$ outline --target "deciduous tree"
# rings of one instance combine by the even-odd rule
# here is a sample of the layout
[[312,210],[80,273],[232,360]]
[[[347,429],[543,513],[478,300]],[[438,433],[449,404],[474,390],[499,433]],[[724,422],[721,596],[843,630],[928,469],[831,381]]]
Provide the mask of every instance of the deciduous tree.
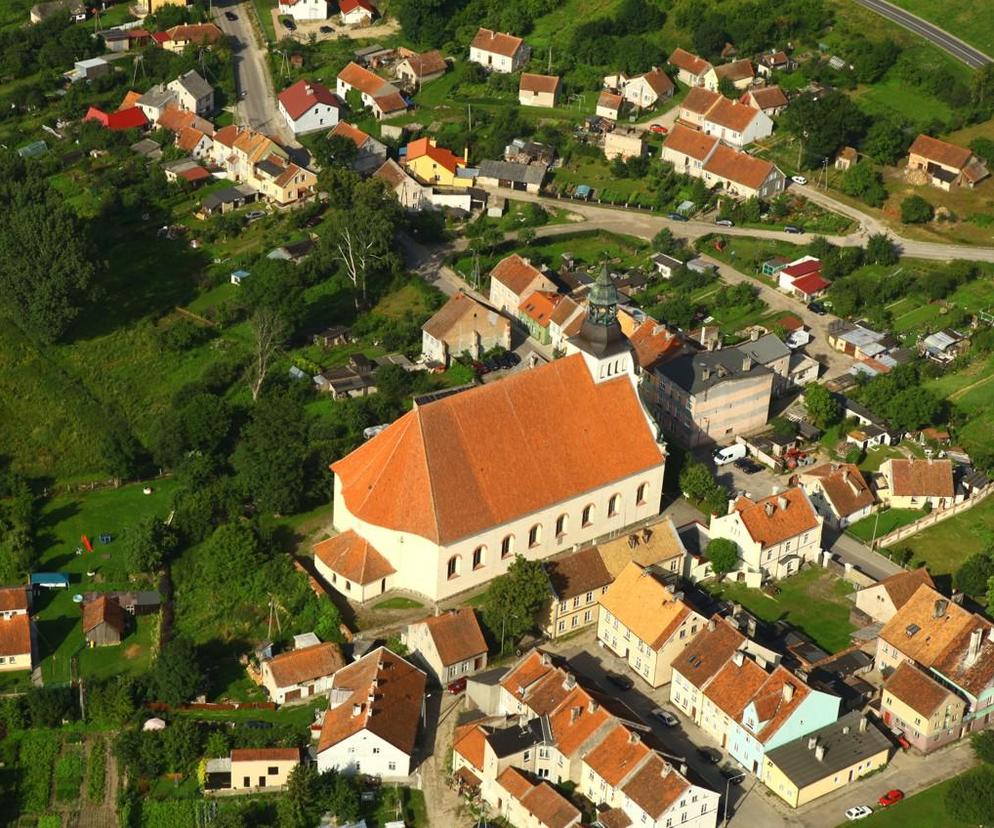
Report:
[[707,545],[705,554],[719,580],[723,579],[724,575],[733,570],[738,562],[738,547],[733,541],[723,538],[714,538]]
[[501,645],[519,640],[525,633],[534,627],[536,614],[549,598],[548,578],[540,563],[517,555],[506,573],[493,581],[487,593],[483,609],[484,620],[493,635],[501,639]]

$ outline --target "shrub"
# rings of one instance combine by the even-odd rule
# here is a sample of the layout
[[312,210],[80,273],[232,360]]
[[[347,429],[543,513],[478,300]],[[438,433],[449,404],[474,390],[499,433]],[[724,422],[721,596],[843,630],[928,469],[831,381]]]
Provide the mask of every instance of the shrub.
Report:
[[76,744],[67,748],[66,752],[59,758],[55,768],[55,790],[57,799],[61,802],[73,802],[78,798],[84,775],[84,761],[81,747]]
[[106,746],[103,740],[99,740],[92,745],[89,760],[90,771],[87,784],[87,794],[90,801],[97,803],[103,802],[105,796],[106,774]]
[[53,766],[59,750],[60,741],[57,735],[48,731],[34,730],[26,733],[21,743],[18,762],[23,771],[21,783],[23,810],[28,813],[39,813],[47,809],[51,793]]
[[931,204],[919,195],[914,195],[904,199],[901,203],[901,222],[909,224],[923,224],[931,221],[934,216],[934,210]]

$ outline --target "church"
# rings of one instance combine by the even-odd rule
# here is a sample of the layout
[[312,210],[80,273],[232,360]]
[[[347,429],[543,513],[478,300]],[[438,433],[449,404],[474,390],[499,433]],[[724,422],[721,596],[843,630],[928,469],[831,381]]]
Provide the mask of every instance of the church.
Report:
[[638,393],[635,358],[617,319],[618,295],[605,266],[590,290],[588,314],[579,333],[568,342],[567,356],[539,367],[519,371],[506,378],[419,405],[334,465],[334,528],[339,534],[314,546],[315,566],[327,583],[352,601],[363,602],[396,588],[413,591],[432,601],[442,600],[482,585],[505,572],[517,554],[539,560],[616,536],[660,511],[666,453],[655,424],[643,406]]

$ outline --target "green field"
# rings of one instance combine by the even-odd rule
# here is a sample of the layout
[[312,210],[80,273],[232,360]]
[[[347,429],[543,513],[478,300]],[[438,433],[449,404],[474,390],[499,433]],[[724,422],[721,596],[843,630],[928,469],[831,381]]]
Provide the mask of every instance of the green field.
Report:
[[909,86],[897,77],[886,76],[881,82],[860,89],[855,97],[865,111],[873,115],[894,115],[903,120],[923,127],[935,121],[949,123],[953,113],[949,105],[919,89]]
[[[953,780],[946,780],[887,808],[875,808],[873,815],[857,823],[863,828],[968,828],[967,824],[952,819],[948,814],[945,801],[945,795]],[[851,826],[852,822],[845,822],[838,827]]]
[[913,553],[913,560],[923,560],[934,575],[951,574],[971,555],[994,546],[994,498],[989,497],[984,501],[957,515],[940,522],[901,542],[900,546],[909,547]]
[[972,363],[963,370],[928,381],[927,386],[965,415],[964,420],[955,430],[956,439],[968,452],[972,449],[988,450],[994,443],[994,358],[989,357]]
[[777,582],[781,592],[774,598],[757,589],[748,588],[744,584],[730,583],[709,586],[711,592],[722,599],[739,603],[748,611],[767,622],[785,620],[812,638],[817,645],[833,653],[849,646],[851,632],[856,628],[848,621],[851,604],[847,597],[852,591],[851,585],[819,568],[811,567],[794,576]]
[[878,539],[899,528],[911,524],[926,514],[920,510],[898,509],[889,509],[871,515],[848,527],[847,532],[865,543],[869,543],[874,539]]
[[939,26],[948,32],[990,55],[994,55],[994,21],[989,8],[972,0],[893,0],[895,4]]

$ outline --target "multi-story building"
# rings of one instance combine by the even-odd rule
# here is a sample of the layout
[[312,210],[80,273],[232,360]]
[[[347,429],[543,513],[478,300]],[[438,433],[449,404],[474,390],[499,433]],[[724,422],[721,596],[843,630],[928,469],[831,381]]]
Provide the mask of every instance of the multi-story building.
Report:
[[707,61],[679,47],[669,56],[668,62],[677,69],[679,81],[692,88],[703,86],[708,75],[713,69],[712,65]]
[[606,592],[613,579],[597,547],[588,547],[575,553],[547,562],[545,566],[551,593],[548,616],[543,626],[546,635],[552,639],[596,624],[599,612],[598,598]]
[[465,167],[467,162],[467,150],[460,156],[455,155],[451,150],[437,145],[433,138],[423,137],[409,143],[406,148],[403,164],[422,183],[446,186],[455,186],[458,182],[458,170]]
[[0,588],[0,672],[27,670],[34,669],[34,628],[29,614],[30,594],[25,587]]
[[262,683],[272,701],[280,705],[324,694],[330,688],[335,672],[345,665],[339,646],[332,642],[324,642],[279,654],[261,664]]
[[443,685],[485,669],[487,662],[487,645],[473,609],[465,607],[409,624],[404,631],[402,641],[408,648],[413,658],[425,667],[430,677],[438,684]]
[[214,89],[196,70],[189,70],[168,84],[167,89],[174,94],[176,103],[180,109],[191,112],[198,116],[208,116],[214,111]]
[[902,571],[872,585],[860,589],[856,594],[856,608],[877,623],[885,624],[906,604],[922,584],[934,588],[935,584],[927,570],[922,567],[911,571]]
[[910,745],[924,754],[957,740],[961,736],[966,708],[966,701],[909,661],[904,661],[885,679],[881,700],[881,716],[886,726],[901,733]]
[[519,70],[525,65],[530,57],[531,49],[521,38],[481,27],[471,42],[469,60],[497,73],[511,73]]
[[516,316],[521,303],[527,296],[536,291],[556,292],[556,285],[528,260],[517,254],[513,254],[499,261],[490,274],[489,298],[492,305],[498,310]]
[[458,292],[422,326],[422,353],[427,361],[448,367],[451,360],[466,354],[476,361],[486,352],[498,347],[511,349],[511,322],[494,309],[480,302],[463,292]]
[[963,497],[956,494],[951,459],[894,458],[881,463],[876,483],[878,497],[892,508],[921,509],[927,504],[934,509],[948,508]]
[[876,504],[876,497],[857,465],[845,463],[827,463],[803,472],[798,482],[808,495],[815,508],[830,526],[837,529],[843,529],[871,514]]
[[332,128],[338,124],[343,103],[330,89],[318,82],[301,79],[277,95],[279,111],[281,115],[296,135]]

